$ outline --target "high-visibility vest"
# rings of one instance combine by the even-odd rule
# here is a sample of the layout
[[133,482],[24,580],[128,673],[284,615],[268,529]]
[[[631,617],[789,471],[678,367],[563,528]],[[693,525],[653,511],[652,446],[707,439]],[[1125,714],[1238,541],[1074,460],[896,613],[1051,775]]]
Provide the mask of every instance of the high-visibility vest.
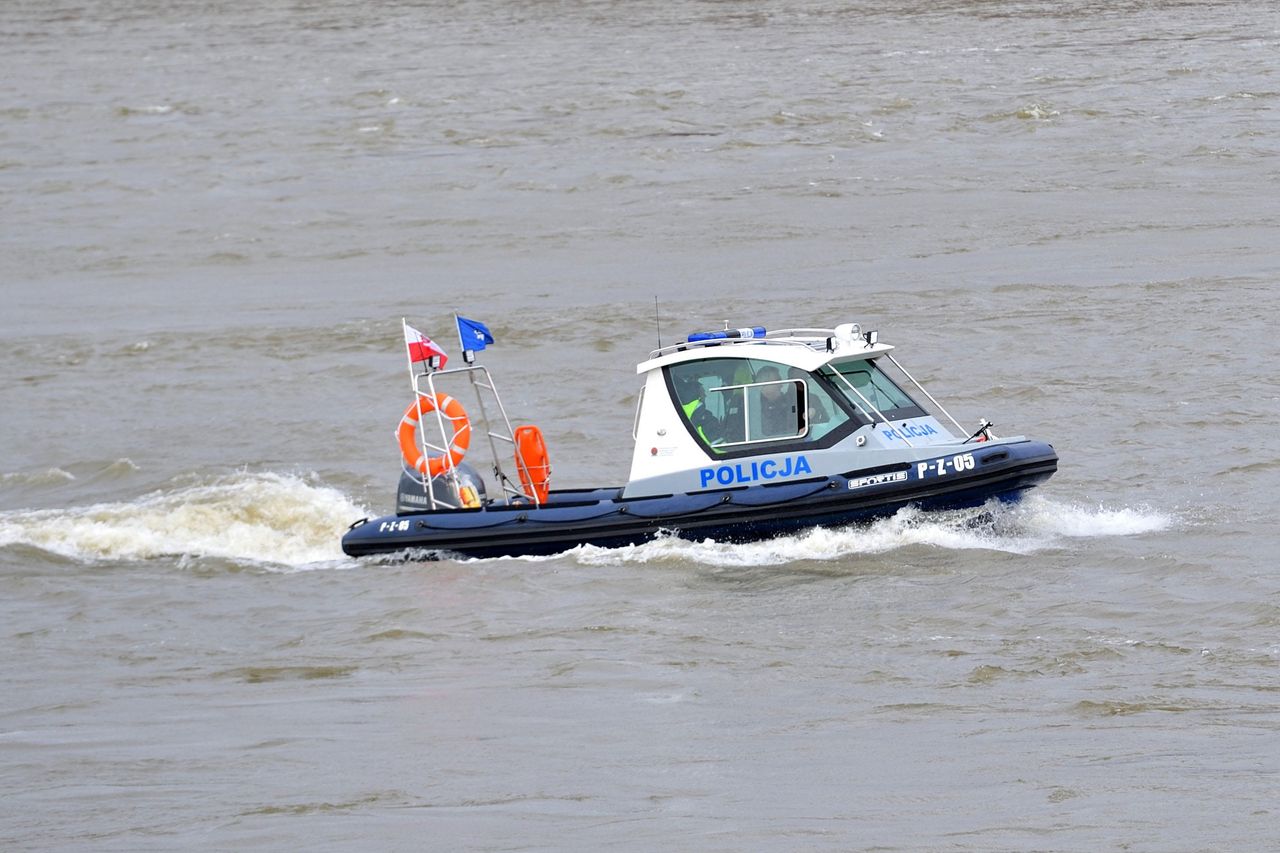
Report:
[[[692,424],[694,413],[701,404],[701,399],[696,399],[688,403],[682,405],[683,412]],[[702,427],[695,424],[695,428],[697,432],[705,442],[710,443],[710,439],[706,435]]]

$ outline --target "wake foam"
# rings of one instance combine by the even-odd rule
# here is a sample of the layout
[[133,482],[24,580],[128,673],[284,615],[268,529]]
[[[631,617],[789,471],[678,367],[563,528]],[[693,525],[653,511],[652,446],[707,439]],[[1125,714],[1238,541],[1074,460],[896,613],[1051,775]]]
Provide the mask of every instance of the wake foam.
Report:
[[1101,506],[1092,508],[1066,504],[1055,504],[1044,500],[1039,512],[1032,516],[1031,521],[1046,534],[1060,537],[1079,538],[1135,535],[1164,530],[1172,525],[1172,517],[1148,508],[1127,508],[1111,509]]
[[[293,568],[354,565],[340,550],[340,535],[354,518],[372,515],[335,488],[317,485],[302,477],[269,473],[238,473],[208,483],[157,491],[133,500],[75,508],[0,512],[0,546],[25,545],[82,562],[149,559],[167,557],[223,559],[238,563]],[[927,513],[911,508],[867,525],[816,529],[759,542],[730,544],[665,536],[642,545],[611,549],[583,546],[553,557],[513,558],[535,562],[568,558],[588,566],[676,562],[725,567],[774,566],[803,561],[833,561],[852,556],[874,555],[912,547],[958,550],[982,549],[1021,554],[1052,549],[1081,538],[1139,535],[1169,528],[1174,519],[1152,509],[1077,505],[1032,496],[1013,506],[994,502],[977,509]],[[43,476],[58,480],[70,476],[55,469]]]
[[692,562],[719,567],[742,567],[780,565],[800,561],[831,561],[851,556],[874,555],[914,546],[956,550],[984,549],[1025,555],[1062,546],[1070,539],[1133,535],[1163,530],[1172,524],[1169,516],[1149,509],[1090,507],[1059,503],[1032,495],[1014,506],[993,501],[978,509],[926,513],[912,507],[870,524],[830,529],[820,528],[760,542],[733,544],[664,537],[645,544],[615,549],[584,547],[571,550],[568,555],[585,565],[614,565],[657,562]]
[[212,483],[155,492],[132,501],[105,503],[79,508],[0,512],[0,546],[27,545],[79,561],[134,560],[176,556],[221,558],[237,562],[297,567],[346,559],[340,550],[339,537],[353,519],[370,514],[336,489],[315,485],[300,477],[267,473],[241,473],[217,479]]

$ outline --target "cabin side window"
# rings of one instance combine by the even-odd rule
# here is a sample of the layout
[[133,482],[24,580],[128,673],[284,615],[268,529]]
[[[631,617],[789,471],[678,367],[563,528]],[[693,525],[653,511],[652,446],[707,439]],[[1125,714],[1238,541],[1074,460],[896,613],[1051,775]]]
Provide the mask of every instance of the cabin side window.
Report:
[[920,406],[871,360],[860,360],[823,368],[821,373],[830,379],[852,405],[869,420],[880,421],[877,410],[889,420],[926,416],[927,412]]
[[760,446],[812,445],[849,421],[849,414],[837,403],[824,383],[801,370],[773,362],[755,359],[727,359],[719,358],[677,364],[666,369],[677,405],[688,420],[691,432],[718,454],[753,450]]

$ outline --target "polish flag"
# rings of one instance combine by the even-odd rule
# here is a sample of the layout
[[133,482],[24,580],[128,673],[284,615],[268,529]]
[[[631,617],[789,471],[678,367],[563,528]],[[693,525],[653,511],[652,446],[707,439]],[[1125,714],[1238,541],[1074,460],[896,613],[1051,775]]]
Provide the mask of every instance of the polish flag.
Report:
[[447,356],[443,349],[421,332],[405,324],[403,329],[410,362],[423,362],[434,356],[440,356],[440,368],[443,369],[447,363]]

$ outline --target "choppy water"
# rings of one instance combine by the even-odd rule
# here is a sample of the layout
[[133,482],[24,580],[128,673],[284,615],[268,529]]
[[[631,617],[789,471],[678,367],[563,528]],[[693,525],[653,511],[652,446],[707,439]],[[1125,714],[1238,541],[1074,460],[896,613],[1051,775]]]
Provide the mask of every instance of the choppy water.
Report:
[[[1277,567],[1280,263],[1280,20],[1266,3],[734,2],[212,3],[11,1],[0,6],[0,629],[0,845],[6,849],[1271,850],[1280,828],[1280,577]],[[499,342],[485,355],[514,417],[543,425],[560,485],[619,485],[626,475],[638,360],[655,344],[654,299],[666,338],[721,322],[808,326],[854,319],[880,332],[959,417],[1054,442],[1061,472],[1021,507],[894,519],[745,546],[666,540],[623,551],[584,549],[548,559],[412,564],[343,558],[337,537],[352,519],[391,508],[397,461],[391,431],[407,399],[399,317],[448,342],[453,309],[489,322]]]

